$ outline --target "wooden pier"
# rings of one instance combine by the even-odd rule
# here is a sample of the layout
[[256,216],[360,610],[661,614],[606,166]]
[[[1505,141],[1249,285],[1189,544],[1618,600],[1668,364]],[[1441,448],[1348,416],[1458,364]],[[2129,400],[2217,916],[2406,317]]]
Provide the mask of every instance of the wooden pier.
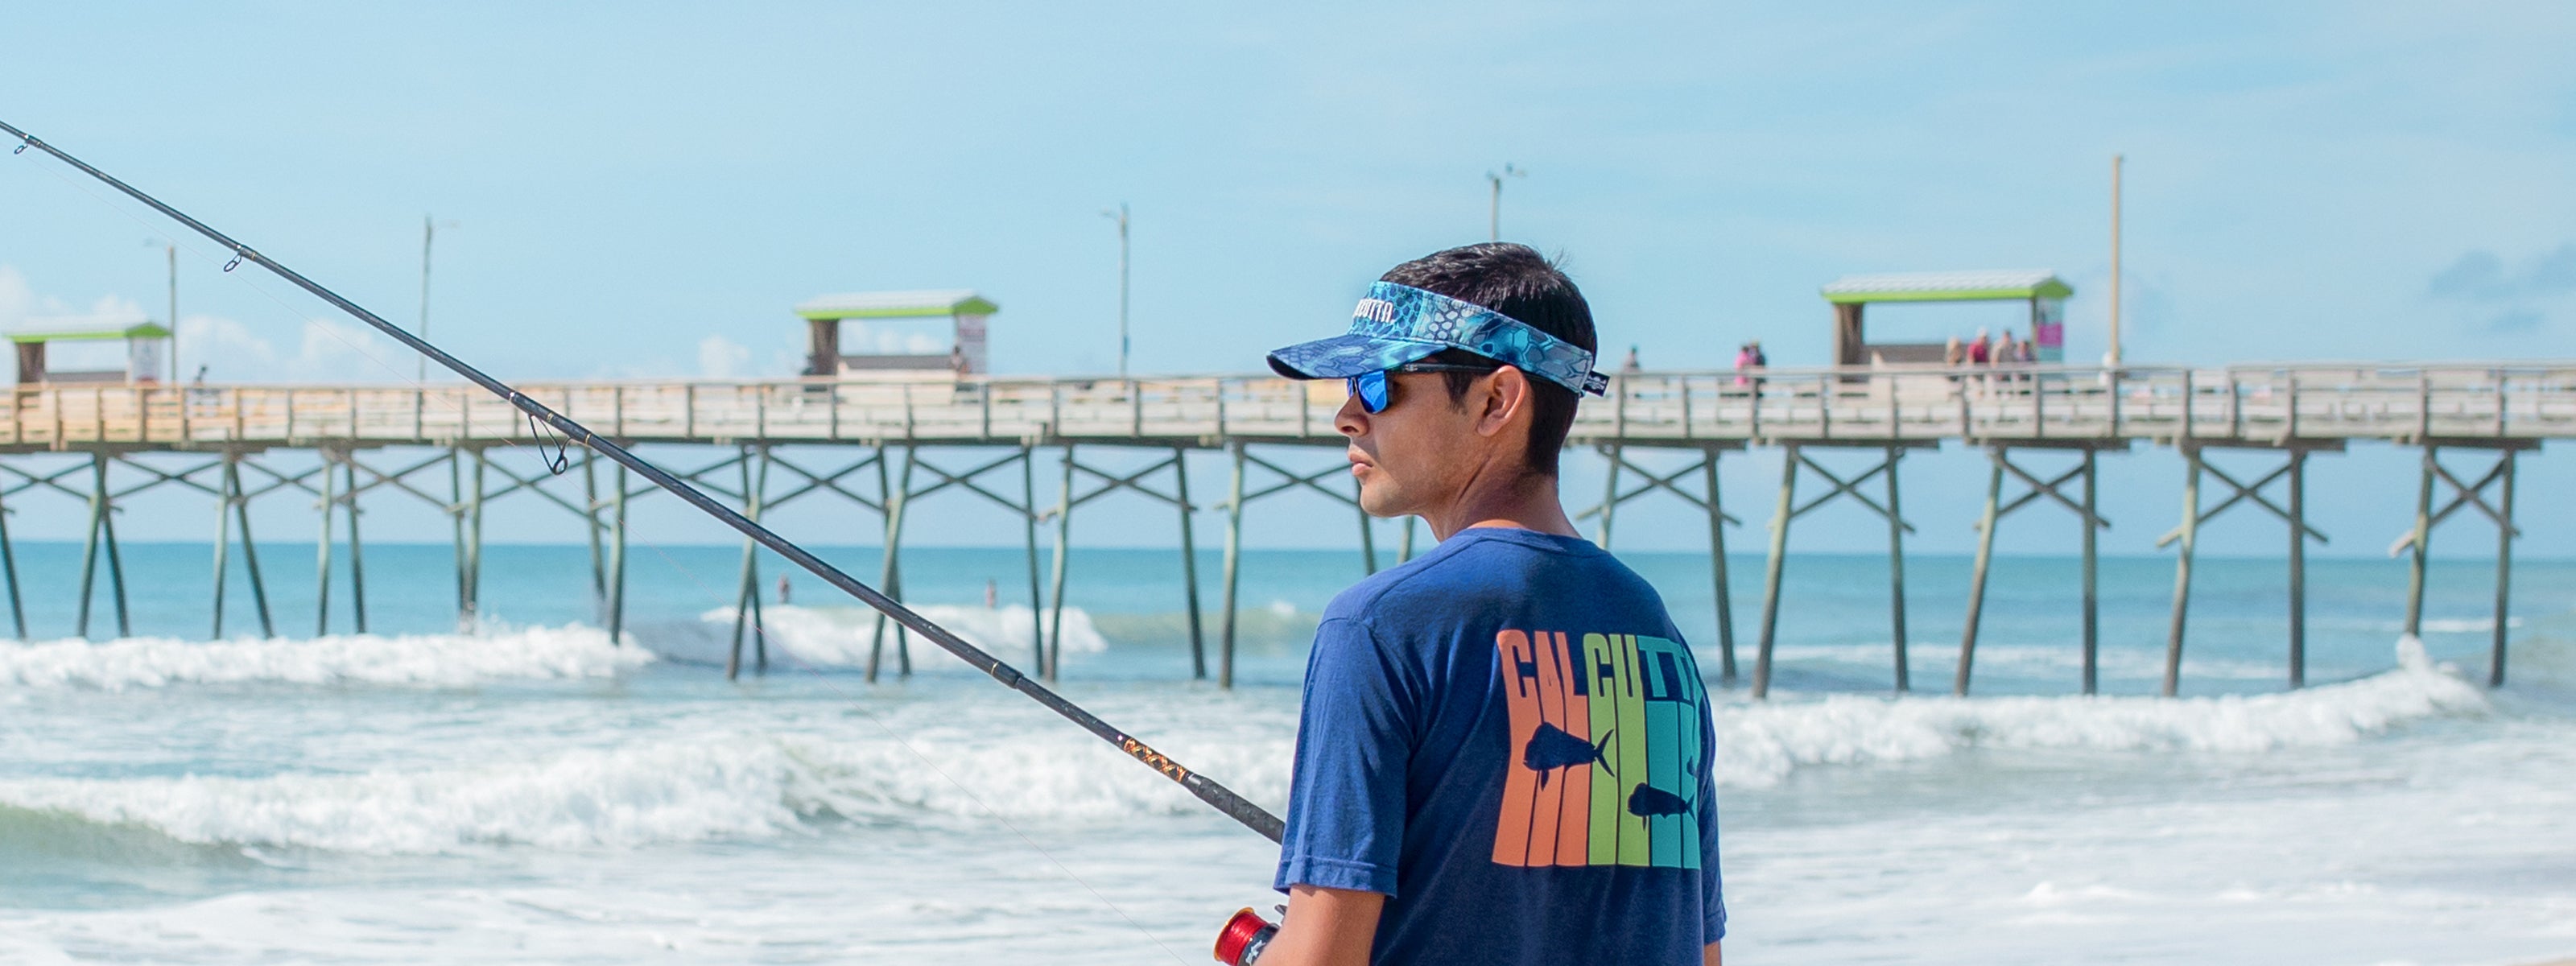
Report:
[[[2095,542],[2097,457],[2144,445],[2176,448],[2188,464],[2184,486],[2164,693],[2177,691],[2198,527],[2234,506],[2260,507],[2288,524],[2291,595],[2288,683],[2304,680],[2304,545],[2322,538],[2303,516],[2306,458],[2367,441],[2421,450],[2417,511],[2398,547],[2412,562],[2406,631],[2418,633],[2431,529],[2469,507],[2499,527],[2491,683],[2504,682],[2516,458],[2548,440],[2576,437],[2576,362],[2092,368],[2031,366],[1622,373],[1607,398],[1586,400],[1568,443],[1608,460],[1608,487],[1583,517],[1606,547],[1620,506],[1661,491],[1701,509],[1709,523],[1722,677],[1732,685],[1738,670],[1723,530],[1736,522],[1719,496],[1720,457],[1756,446],[1785,450],[1773,512],[1751,693],[1767,693],[1793,521],[1832,500],[1854,500],[1885,519],[1889,538],[1894,690],[1908,691],[1900,465],[1954,442],[1979,449],[1992,466],[1953,690],[1968,693],[1994,533],[2007,515],[2050,502],[2083,520],[2083,691],[2096,686]],[[976,494],[1023,522],[1032,600],[1051,602],[1037,618],[1035,668],[1055,676],[1072,513],[1111,492],[1138,492],[1179,515],[1194,675],[1208,676],[1195,573],[1195,535],[1185,454],[1202,449],[1229,454],[1224,568],[1216,678],[1231,684],[1242,514],[1255,499],[1297,489],[1357,507],[1340,458],[1310,469],[1316,447],[1340,448],[1341,385],[1245,376],[1104,379],[972,378],[531,383],[520,390],[621,443],[714,448],[714,460],[678,473],[758,514],[805,497],[835,494],[883,517],[882,587],[901,597],[900,549],[910,502],[951,487]],[[596,469],[576,445],[557,475],[508,468],[485,455],[494,446],[544,450],[555,443],[508,404],[467,385],[35,385],[16,386],[0,411],[0,507],[48,491],[80,501],[88,513],[79,635],[89,635],[91,587],[103,563],[120,635],[128,625],[114,525],[115,504],[145,490],[172,485],[212,496],[218,525],[211,635],[224,635],[224,574],[237,544],[261,633],[274,635],[246,507],[267,493],[307,492],[324,507],[317,632],[331,627],[330,553],[342,542],[349,556],[349,625],[366,630],[359,506],[362,495],[409,494],[453,519],[459,619],[477,612],[484,505],[522,490],[586,521],[594,583],[612,639],[622,631],[627,502],[654,491]],[[730,673],[767,664],[759,633],[757,556],[745,545]],[[2217,450],[2278,457],[2277,469],[2241,480],[2203,458]],[[27,634],[3,515],[0,554],[18,634]],[[1052,500],[1039,497],[1038,450],[1062,451]],[[1689,453],[1680,469],[1650,469],[1630,451]],[[265,457],[280,450],[318,454],[315,466],[281,470]],[[1108,467],[1082,451],[1144,454],[1142,466]],[[2486,468],[2458,474],[2441,456],[2466,451]],[[895,627],[897,673],[909,672],[908,643]],[[1052,560],[1040,559],[1038,529],[1054,526]],[[886,641],[881,623],[868,674],[878,675]],[[1362,516],[1361,545],[1375,568],[1374,536]],[[2214,480],[2226,493],[2204,507],[2201,487]],[[1825,487],[1800,500],[1802,478]]]

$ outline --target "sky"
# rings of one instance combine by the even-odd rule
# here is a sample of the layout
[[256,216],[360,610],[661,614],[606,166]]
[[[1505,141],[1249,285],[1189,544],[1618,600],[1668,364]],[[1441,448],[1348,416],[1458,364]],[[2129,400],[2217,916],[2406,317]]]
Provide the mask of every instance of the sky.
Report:
[[[1311,4],[1296,9],[1194,4],[345,5],[239,2],[216,5],[11,4],[0,15],[0,117],[154,193],[402,324],[420,320],[423,217],[439,221],[428,324],[439,342],[507,379],[792,374],[803,334],[789,306],[820,292],[964,286],[995,300],[992,363],[999,373],[1099,373],[1116,367],[1117,204],[1132,210],[1134,369],[1146,373],[1249,372],[1273,346],[1333,332],[1365,283],[1394,262],[1486,236],[1490,172],[1513,164],[1500,199],[1500,234],[1558,255],[1592,302],[1610,351],[1634,344],[1649,368],[1725,367],[1740,340],[1761,338],[1775,366],[1824,362],[1830,315],[1816,287],[1846,272],[2045,267],[2071,282],[2068,359],[2098,359],[2106,344],[2110,158],[2125,155],[2124,319],[2131,363],[2576,357],[2576,71],[2576,7],[2550,3],[2319,3]],[[0,161],[0,329],[63,313],[165,312],[164,225],[31,154]],[[179,262],[182,369],[219,381],[404,381],[416,367],[397,347],[191,240]],[[1873,312],[1872,325],[1932,337],[2015,321],[2000,308]],[[2406,462],[2355,475],[2354,520],[2412,505]],[[2169,508],[2175,471],[2142,456],[2135,492]],[[1925,485],[1983,478],[1968,458]],[[1826,527],[1861,542],[1870,524]]]

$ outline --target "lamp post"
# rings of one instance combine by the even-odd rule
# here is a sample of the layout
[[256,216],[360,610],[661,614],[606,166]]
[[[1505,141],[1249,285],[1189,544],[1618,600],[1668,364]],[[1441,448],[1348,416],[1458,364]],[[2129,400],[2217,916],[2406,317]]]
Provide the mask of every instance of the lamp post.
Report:
[[[429,317],[431,261],[435,227],[441,224],[451,228],[458,227],[457,221],[436,222],[426,213],[423,220],[423,235],[421,287],[418,334],[425,342],[429,335]],[[426,382],[426,356],[421,356],[416,359],[416,383]]]
[[180,364],[178,358],[178,314],[175,242],[162,239],[146,239],[143,243],[145,247],[164,248],[167,267],[168,289],[168,315],[170,367],[170,383],[175,386],[179,380]]
[[1504,178],[1509,177],[1527,177],[1528,171],[1517,168],[1508,162],[1499,172],[1489,171],[1486,176],[1491,186],[1489,201],[1489,241],[1499,241],[1499,201]]
[[2122,354],[2121,325],[2121,224],[2123,155],[2115,154],[2112,160],[2111,177],[2109,323],[2109,336],[2110,346],[2106,361],[2109,367],[2117,369],[2121,364]]
[[1130,343],[1129,332],[1129,230],[1130,221],[1128,205],[1123,202],[1114,211],[1104,209],[1101,216],[1115,220],[1119,242],[1119,345],[1117,375],[1122,379],[1128,376]]

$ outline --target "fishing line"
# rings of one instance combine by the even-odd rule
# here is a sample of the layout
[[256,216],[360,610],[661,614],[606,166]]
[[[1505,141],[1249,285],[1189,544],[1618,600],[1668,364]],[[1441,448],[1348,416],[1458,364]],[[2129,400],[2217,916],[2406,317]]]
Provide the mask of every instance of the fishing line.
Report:
[[696,487],[538,401],[256,250],[4,121],[0,131],[22,140],[14,154],[33,146],[234,252],[234,262],[249,260],[501,398],[530,417],[624,467],[915,632],[1004,685],[1029,697],[1179,784],[1207,804],[1277,843],[1285,827],[1278,817],[1208,777],[1186,767],[1085,710],[997,658],[713,498]]
[[[251,260],[379,330],[397,334],[397,338],[522,409],[528,420],[538,456],[550,475],[561,476],[568,470],[569,433],[579,433],[587,447],[637,472],[703,510],[724,509],[673,476],[667,482],[654,476],[669,476],[625,451],[607,452],[586,429],[514,390],[494,390],[496,381],[429,346],[361,308],[178,211],[2,121],[0,128],[22,139],[11,154],[23,154],[30,145],[41,149],[228,247],[232,256],[221,265],[222,273],[231,274],[246,259]],[[1014,680],[1004,677],[1004,671],[1016,675],[1016,671],[897,604],[889,609],[866,595],[841,584],[857,582],[826,564],[809,563],[810,554],[789,555],[776,544],[786,541],[773,535],[763,540],[764,531],[754,533],[727,513],[711,514],[844,590],[900,623],[912,628],[978,669],[1025,693],[1033,690],[1053,699],[1030,696],[1099,736],[1106,724],[1022,676]],[[836,699],[854,709],[929,770],[933,772],[1043,858],[1176,961],[1184,961],[1164,941],[1008,819],[1003,813],[948,771],[876,713],[838,687],[816,667],[791,651],[781,655],[830,691]],[[1211,799],[1203,787],[1231,795],[1230,791],[1185,769],[1136,740],[1120,735],[1120,750],[1161,771],[1224,813],[1276,842],[1279,837],[1277,819],[1258,807],[1235,798],[1253,813],[1250,818]],[[405,375],[360,344],[348,340],[328,326],[319,326],[325,335],[372,362],[399,381],[426,395],[427,385]],[[151,225],[85,185],[56,173],[56,177],[149,231]],[[694,570],[674,559],[658,543],[643,544],[704,591],[714,592]],[[235,278],[287,311],[301,314],[299,310],[248,277]],[[167,238],[173,244],[188,250],[192,256],[211,264],[215,257],[177,238]],[[766,623],[756,618],[751,622],[754,633],[768,639]],[[951,645],[951,640],[991,663],[987,667]],[[468,414],[461,401],[441,398],[463,418]],[[569,425],[568,433],[549,432],[546,427],[558,424]],[[515,449],[522,446],[517,440],[504,439],[500,442]],[[1269,819],[1268,827],[1255,823],[1260,819]],[[179,320],[172,319],[174,330]],[[554,452],[545,452],[550,444]]]

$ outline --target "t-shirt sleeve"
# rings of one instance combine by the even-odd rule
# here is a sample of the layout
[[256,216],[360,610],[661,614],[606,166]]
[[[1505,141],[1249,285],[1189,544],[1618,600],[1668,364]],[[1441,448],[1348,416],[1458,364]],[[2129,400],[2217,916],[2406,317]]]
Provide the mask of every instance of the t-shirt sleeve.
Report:
[[1703,944],[1720,940],[1726,933],[1727,915],[1724,900],[1720,856],[1720,817],[1714,781],[1715,742],[1712,716],[1714,708],[1705,709],[1701,726],[1702,730],[1703,768],[1699,778],[1698,804],[1702,854],[1701,869],[1702,908],[1704,913]]
[[1307,670],[1280,861],[1274,886],[1283,892],[1295,884],[1396,895],[1398,862],[1405,831],[1408,769],[1413,752],[1415,704],[1401,684],[1401,670],[1363,622],[1333,617],[1320,625]]

